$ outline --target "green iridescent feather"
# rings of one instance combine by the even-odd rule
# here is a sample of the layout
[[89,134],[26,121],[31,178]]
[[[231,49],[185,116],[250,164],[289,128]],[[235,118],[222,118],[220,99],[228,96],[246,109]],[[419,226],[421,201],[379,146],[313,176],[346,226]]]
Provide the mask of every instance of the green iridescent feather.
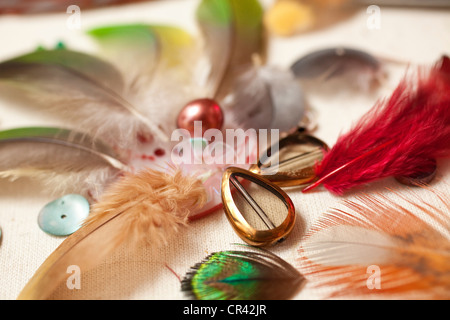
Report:
[[104,54],[123,70],[125,75],[134,77],[147,75],[154,78],[157,72],[166,72],[175,66],[178,70],[182,66],[186,67],[186,62],[192,63],[195,53],[196,43],[193,37],[189,33],[182,29],[174,26],[162,25],[132,24],[115,25],[97,28],[88,31],[88,34],[96,40]]
[[201,300],[280,300],[291,299],[302,287],[305,281],[304,277],[294,268],[284,260],[265,250],[261,250],[257,252],[247,251],[222,251],[211,254],[200,263],[195,265],[186,275],[182,282],[182,291],[186,292],[190,298]]
[[208,60],[204,82],[206,96],[217,101],[225,112],[225,127],[241,128],[245,130],[250,128],[259,129],[268,128],[274,115],[274,105],[270,85],[263,70],[266,60],[266,34],[263,22],[263,9],[258,0],[201,0],[196,13],[197,22],[203,36],[204,51]]
[[168,138],[174,128],[173,114],[177,113],[188,102],[203,95],[203,89],[198,84],[196,72],[199,51],[198,41],[189,33],[183,29],[175,26],[163,25],[135,24],[127,24],[123,25],[115,25],[92,29],[88,33],[99,46],[99,53],[121,70],[125,81],[128,95],[131,103],[145,107],[149,117],[159,124],[159,126]]
[[202,0],[198,8],[196,15],[199,26],[203,34],[205,49],[210,59],[211,69],[207,83],[209,87],[209,93],[211,97],[220,100],[226,96],[237,77],[247,70],[253,67],[253,60],[254,56],[265,57],[265,37],[263,23],[263,11],[261,6],[257,0]]

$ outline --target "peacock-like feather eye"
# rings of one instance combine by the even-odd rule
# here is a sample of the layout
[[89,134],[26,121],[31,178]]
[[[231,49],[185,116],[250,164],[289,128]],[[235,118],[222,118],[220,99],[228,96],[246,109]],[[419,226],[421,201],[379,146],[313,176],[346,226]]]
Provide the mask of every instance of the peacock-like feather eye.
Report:
[[304,286],[305,278],[297,270],[285,261],[272,253],[261,249],[257,252],[247,251],[224,251],[212,253],[201,262],[193,266],[182,281],[181,288],[189,297],[200,300],[282,300],[292,298]]
[[272,245],[284,240],[292,230],[294,226],[296,218],[294,205],[288,195],[280,188],[263,177],[246,170],[235,167],[230,167],[224,172],[222,180],[222,200],[227,218],[235,231],[243,241],[251,245],[258,247]]

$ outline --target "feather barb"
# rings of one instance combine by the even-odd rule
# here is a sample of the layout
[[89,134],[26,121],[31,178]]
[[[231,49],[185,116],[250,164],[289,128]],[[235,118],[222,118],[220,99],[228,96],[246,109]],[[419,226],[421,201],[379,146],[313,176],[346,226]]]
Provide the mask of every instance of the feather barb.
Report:
[[100,263],[118,248],[124,245],[131,249],[144,245],[159,246],[165,244],[182,226],[186,225],[188,216],[193,209],[202,206],[206,200],[206,193],[201,182],[194,177],[182,174],[181,170],[177,169],[170,173],[148,170],[142,171],[136,174],[125,173],[123,177],[105,191],[98,203],[93,205],[90,215],[81,228],[66,239],[48,258],[37,271],[19,295],[18,299],[47,299],[58,285],[67,275],[66,271],[68,266],[77,265],[83,270],[91,269]]

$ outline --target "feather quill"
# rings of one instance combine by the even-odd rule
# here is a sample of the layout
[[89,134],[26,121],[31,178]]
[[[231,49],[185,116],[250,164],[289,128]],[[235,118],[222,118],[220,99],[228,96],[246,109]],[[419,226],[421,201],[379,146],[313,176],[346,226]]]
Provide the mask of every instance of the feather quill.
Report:
[[81,228],[65,240],[44,262],[21,292],[18,299],[47,299],[54,290],[67,276],[66,270],[69,265],[77,265],[84,271],[94,267],[100,263],[120,246],[125,245],[132,250],[142,245],[161,246],[182,227],[186,224],[189,213],[195,208],[202,206],[206,200],[206,194],[201,181],[192,176],[186,176],[178,169],[173,168],[173,172],[162,172],[151,170],[144,170],[135,174],[125,173],[123,177],[106,190],[99,201],[92,206],[90,215]]
[[203,0],[200,4],[197,11],[197,20],[203,35],[207,61],[208,74],[205,81],[206,97],[216,100],[221,106],[225,114],[225,127],[237,127],[245,129],[252,128],[268,128],[272,119],[273,109],[269,85],[260,74],[259,69],[265,62],[265,37],[262,19],[263,11],[257,0]]
[[191,268],[182,281],[182,290],[191,298],[202,300],[282,300],[292,298],[304,285],[305,279],[295,268],[279,257],[268,251],[262,249],[258,252],[246,251],[223,251],[214,253],[206,257],[204,261]]
[[125,147],[135,142],[138,135],[147,136],[157,135],[159,139],[167,139],[156,124],[147,117],[145,113],[127,100],[124,81],[120,72],[111,64],[103,60],[90,55],[69,50],[40,50],[0,63],[0,80],[3,85],[11,85],[15,88],[26,93],[34,103],[37,103],[52,116],[61,118],[76,127],[81,128],[94,137],[99,137],[104,140],[119,147]]
[[27,127],[8,130],[0,132],[0,177],[12,180],[22,177],[37,178],[47,184],[55,193],[74,192],[81,194],[89,198],[97,196],[105,186],[116,178],[123,172],[130,170],[122,159],[107,145],[103,141],[95,140],[83,133],[60,128],[40,127]]
[[315,170],[318,180],[302,191],[306,192],[322,184],[329,190],[337,194],[342,194],[348,189],[383,178],[393,176],[407,176],[428,172],[433,168],[435,159],[450,156],[450,61],[449,57],[443,57],[440,62],[414,79],[404,78],[389,99],[378,103],[347,133],[339,137],[333,148],[326,153],[322,161],[316,165]]
[[201,95],[201,88],[197,85],[196,64],[198,57],[198,42],[186,31],[178,27],[163,25],[128,24],[102,27],[90,30],[88,34],[99,44],[101,54],[121,70],[125,81],[126,95],[132,104],[138,106],[158,125],[160,130],[169,137],[174,129],[176,129],[173,115],[178,113],[185,104]]
[[408,195],[391,190],[390,197],[382,194],[359,196],[356,201],[345,200],[343,209],[332,209],[319,222],[314,225],[305,237],[299,250],[299,270],[305,275],[312,287],[327,292],[326,297],[335,298],[446,299],[450,298],[450,232],[450,221],[447,214],[450,209],[448,198],[437,191],[425,186],[423,192],[429,192],[434,199],[432,204],[425,201],[417,194]]

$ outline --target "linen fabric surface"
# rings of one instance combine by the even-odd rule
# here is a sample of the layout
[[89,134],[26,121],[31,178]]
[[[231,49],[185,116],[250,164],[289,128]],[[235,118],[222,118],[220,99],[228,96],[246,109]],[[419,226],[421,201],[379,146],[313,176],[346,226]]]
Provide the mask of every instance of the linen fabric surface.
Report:
[[[355,47],[391,61],[385,64],[388,76],[378,89],[370,93],[343,90],[331,96],[317,95],[309,97],[317,125],[314,135],[332,146],[340,133],[344,132],[380,98],[387,97],[396,86],[408,67],[408,63],[428,65],[435,63],[444,53],[450,53],[450,11],[431,9],[420,9],[396,7],[380,7],[380,29],[369,29],[367,23],[369,15],[364,6],[350,17],[320,29],[286,38],[271,36],[268,53],[268,63],[286,69],[297,59],[311,51],[334,46]],[[136,253],[130,254],[126,249],[120,250],[92,271],[82,272],[81,290],[70,290],[63,282],[53,294],[53,299],[186,299],[185,295],[181,292],[179,280],[170,269],[182,277],[195,264],[212,252],[234,249],[233,243],[243,243],[229,224],[222,209],[202,219],[191,223],[165,246],[157,249],[139,248]],[[171,24],[183,27],[194,34],[198,34],[194,16],[198,1],[193,0],[177,1],[158,1],[81,12],[82,30],[70,30],[66,25],[68,16],[66,12],[28,16],[5,15],[0,18],[0,59],[4,60],[33,50],[39,45],[52,48],[57,41],[64,41],[68,46],[93,53],[92,44],[82,31],[97,26],[138,22]],[[2,233],[0,248],[0,299],[15,299],[37,269],[65,238],[48,235],[39,228],[37,221],[39,211],[46,204],[54,199],[39,182],[22,179],[13,182],[0,180],[0,226]],[[362,193],[382,193],[397,200],[397,196],[385,188],[389,187],[400,192],[413,192],[425,201],[434,202],[435,198],[429,191],[420,189],[408,189],[391,177],[354,190],[341,197],[335,196],[321,187],[308,194],[301,194],[301,188],[290,188],[286,190],[296,207],[297,221],[295,228],[286,241],[269,249],[296,267],[298,263],[298,252],[302,238],[312,225],[330,208],[342,206],[342,199],[352,200]],[[15,102],[2,90],[4,98],[0,95],[0,130],[29,125],[59,125],[42,116],[37,109],[25,111],[15,107]],[[436,178],[431,186],[444,194],[449,194],[450,161],[439,159]],[[294,299],[319,299],[324,297],[324,292],[313,289],[310,282]],[[265,1],[263,5],[268,6],[272,1]]]

